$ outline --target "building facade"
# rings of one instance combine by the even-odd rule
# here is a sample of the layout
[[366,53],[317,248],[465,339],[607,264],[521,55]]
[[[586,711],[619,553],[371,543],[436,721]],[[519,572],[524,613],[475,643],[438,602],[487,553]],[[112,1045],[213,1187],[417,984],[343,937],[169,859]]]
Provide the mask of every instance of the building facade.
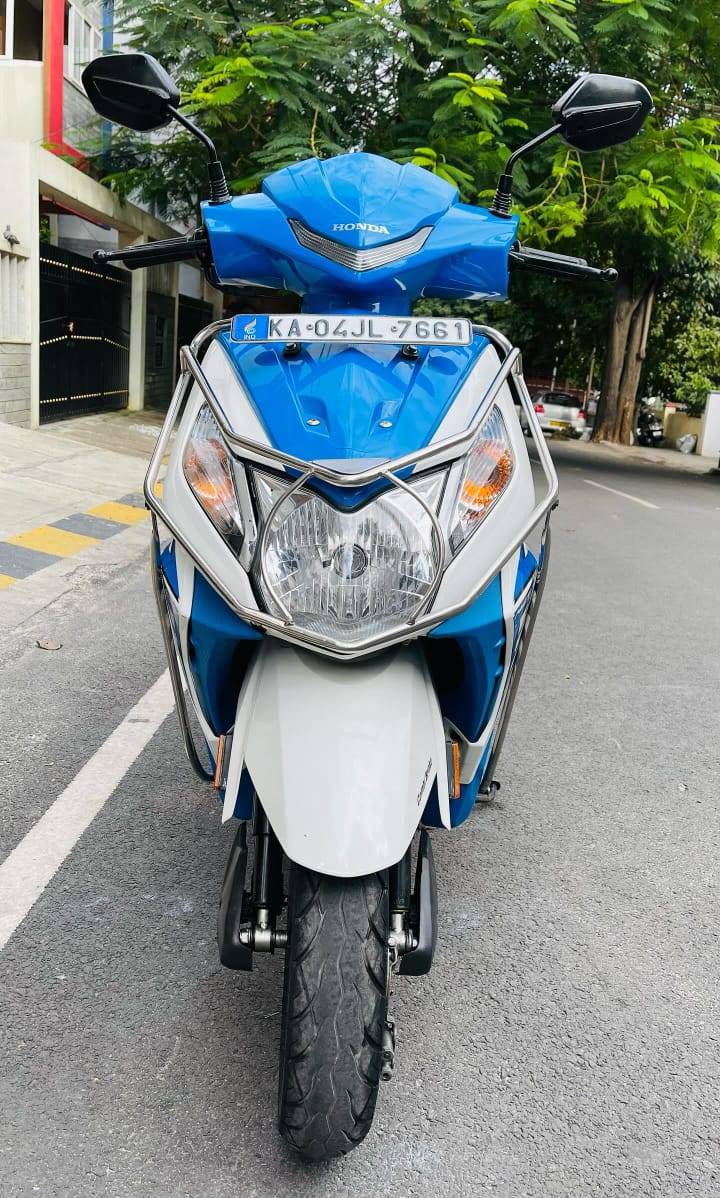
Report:
[[90,257],[95,247],[116,248],[173,235],[178,232],[135,204],[123,202],[91,174],[82,148],[110,136],[110,129],[95,116],[79,81],[84,64],[112,46],[112,11],[109,6],[77,0],[0,0],[0,287],[0,421],[31,427],[59,419],[115,408],[167,405],[176,373],[178,330],[191,334],[219,313],[222,298],[207,287],[198,270],[182,265],[130,272],[110,267],[98,268]]

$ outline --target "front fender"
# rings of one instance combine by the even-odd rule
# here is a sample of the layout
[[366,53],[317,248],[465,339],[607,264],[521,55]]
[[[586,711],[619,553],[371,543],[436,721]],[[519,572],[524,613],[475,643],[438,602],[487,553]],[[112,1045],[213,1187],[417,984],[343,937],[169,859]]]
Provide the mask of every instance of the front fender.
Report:
[[436,778],[442,822],[450,826],[445,740],[441,714],[422,651],[416,646],[404,646],[372,658],[353,662],[338,662],[269,639],[264,642],[247,674],[239,699],[226,785],[225,818],[232,815],[243,764],[286,855],[298,864],[336,877],[364,875],[397,863],[409,846]]

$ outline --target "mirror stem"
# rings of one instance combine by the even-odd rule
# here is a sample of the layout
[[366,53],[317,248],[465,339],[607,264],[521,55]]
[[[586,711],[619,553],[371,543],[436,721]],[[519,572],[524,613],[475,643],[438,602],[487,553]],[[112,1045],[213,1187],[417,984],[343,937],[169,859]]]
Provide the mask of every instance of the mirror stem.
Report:
[[562,126],[557,123],[517,149],[508,159],[504,171],[499,178],[496,191],[490,211],[493,215],[509,219],[512,209],[512,183],[514,166],[518,160],[558,132]]
[[225,203],[231,199],[227,185],[222,165],[218,157],[214,143],[207,134],[175,108],[169,107],[169,110],[177,121],[201,141],[205,147],[208,154],[208,172],[210,184],[210,203],[215,204]]

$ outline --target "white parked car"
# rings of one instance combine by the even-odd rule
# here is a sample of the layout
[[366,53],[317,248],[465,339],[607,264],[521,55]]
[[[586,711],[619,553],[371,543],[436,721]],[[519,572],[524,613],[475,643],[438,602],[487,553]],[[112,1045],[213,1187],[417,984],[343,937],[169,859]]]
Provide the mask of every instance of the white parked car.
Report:
[[533,398],[534,406],[542,431],[549,434],[560,433],[581,436],[587,429],[587,413],[581,400],[566,391],[539,391]]

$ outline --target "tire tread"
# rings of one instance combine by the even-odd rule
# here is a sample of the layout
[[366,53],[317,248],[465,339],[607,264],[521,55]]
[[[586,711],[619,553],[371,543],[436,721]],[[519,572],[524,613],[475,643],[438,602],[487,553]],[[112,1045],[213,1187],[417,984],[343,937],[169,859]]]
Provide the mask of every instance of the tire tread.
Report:
[[382,1063],[382,1041],[387,1008],[387,979],[388,889],[386,873],[351,879],[330,878],[291,864],[289,888],[288,933],[281,1039],[279,1101],[279,1130],[284,1139],[306,1159],[325,1160],[350,1151],[363,1139],[372,1124]]

